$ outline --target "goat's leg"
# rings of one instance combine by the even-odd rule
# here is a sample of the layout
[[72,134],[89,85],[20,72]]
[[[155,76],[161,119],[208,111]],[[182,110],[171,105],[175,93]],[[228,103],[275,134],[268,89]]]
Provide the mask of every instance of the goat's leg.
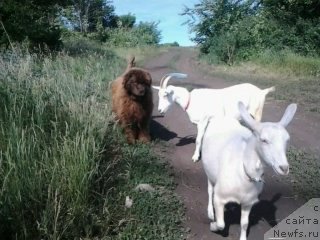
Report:
[[210,230],[213,231],[217,231],[222,230],[225,228],[224,215],[224,204],[215,194],[214,199],[214,206],[216,218],[216,221],[210,223]]
[[201,140],[202,136],[200,135],[199,126],[198,124],[198,131],[196,139],[196,148],[192,157],[193,162],[196,162],[200,160],[200,156]]
[[252,206],[253,205],[248,205],[250,206],[241,206],[241,231],[240,240],[247,240],[247,232],[249,221],[249,216]]
[[208,178],[208,210],[207,208],[208,214],[208,218],[213,221],[214,221],[214,217],[213,202],[213,198],[214,188],[212,184]]
[[209,121],[209,117],[205,117],[204,119],[200,120],[198,124],[197,125],[197,131],[196,144],[196,148],[192,157],[192,160],[195,162],[199,161],[200,157],[200,153],[201,149],[202,141],[205,131]]

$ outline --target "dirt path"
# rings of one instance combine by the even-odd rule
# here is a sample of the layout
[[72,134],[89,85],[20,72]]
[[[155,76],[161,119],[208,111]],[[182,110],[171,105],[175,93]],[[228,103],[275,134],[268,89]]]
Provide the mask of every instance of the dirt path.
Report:
[[[168,150],[165,154],[174,168],[177,185],[176,192],[181,196],[186,207],[186,218],[185,227],[191,230],[186,238],[191,240],[222,239],[238,239],[240,231],[240,208],[236,205],[231,205],[227,207],[225,216],[226,222],[226,230],[219,234],[210,232],[209,227],[209,222],[206,211],[207,207],[207,182],[205,174],[203,171],[201,161],[197,163],[193,163],[191,159],[195,146],[194,142],[196,134],[196,127],[189,122],[187,114],[179,107],[175,105],[167,112],[165,117],[160,117],[157,108],[157,92],[154,93],[155,106],[151,128],[151,131],[154,137],[168,142]],[[264,190],[261,196],[261,201],[253,209],[250,216],[250,231],[248,239],[253,240],[263,239],[264,233],[282,219],[290,214],[304,203],[300,200],[295,198],[291,187],[281,182],[281,178],[267,171],[266,184]],[[150,71],[153,77],[155,85],[158,85],[161,76],[167,73],[179,71],[188,74],[188,79],[182,83],[198,87],[204,87],[219,88],[232,85],[232,84],[205,74],[199,71],[197,67],[196,52],[189,49],[177,49],[162,54],[147,62],[144,67]],[[307,116],[300,109],[290,127],[289,131],[293,140],[292,144],[297,147],[310,148],[318,152],[320,144],[320,137],[319,118],[315,116]],[[273,100],[267,99],[264,113],[264,119],[270,121],[277,121],[283,113],[285,105],[277,103]]]

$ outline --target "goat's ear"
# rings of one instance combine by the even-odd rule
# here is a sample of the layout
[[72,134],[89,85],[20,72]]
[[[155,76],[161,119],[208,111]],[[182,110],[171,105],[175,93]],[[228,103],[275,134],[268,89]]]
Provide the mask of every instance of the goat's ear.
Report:
[[240,114],[241,118],[244,122],[247,127],[254,132],[258,131],[257,130],[257,123],[248,112],[245,106],[242,102],[238,102],[238,107]]
[[293,104],[291,104],[287,107],[283,116],[279,122],[279,124],[280,124],[285,127],[291,122],[294,116],[297,109],[297,104],[291,103]]
[[160,86],[152,86],[153,89],[160,90]]

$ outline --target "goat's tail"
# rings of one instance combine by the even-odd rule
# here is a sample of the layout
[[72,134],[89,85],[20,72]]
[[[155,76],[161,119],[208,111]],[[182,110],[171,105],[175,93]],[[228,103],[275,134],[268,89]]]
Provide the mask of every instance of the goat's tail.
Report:
[[271,86],[273,87],[267,88],[262,90],[264,93],[266,95],[271,92],[274,92],[275,90],[275,86]]
[[135,57],[136,56],[131,55],[128,57],[127,63],[128,63],[126,71],[127,70],[128,70],[136,66]]

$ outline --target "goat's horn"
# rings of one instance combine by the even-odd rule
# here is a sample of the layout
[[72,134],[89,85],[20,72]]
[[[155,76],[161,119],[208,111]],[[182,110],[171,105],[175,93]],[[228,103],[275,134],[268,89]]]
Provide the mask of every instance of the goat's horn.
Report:
[[187,74],[179,73],[170,73],[165,75],[164,75],[160,81],[160,87],[162,88],[166,88],[167,86],[168,81],[173,77],[181,79],[184,78],[188,77],[187,76]]
[[169,74],[167,74],[161,79],[160,83],[160,87],[162,88],[166,88],[167,86],[168,81],[172,78],[171,77]]
[[163,83],[166,78],[167,78],[168,74],[166,74],[161,78],[160,83],[160,88],[163,88]]

